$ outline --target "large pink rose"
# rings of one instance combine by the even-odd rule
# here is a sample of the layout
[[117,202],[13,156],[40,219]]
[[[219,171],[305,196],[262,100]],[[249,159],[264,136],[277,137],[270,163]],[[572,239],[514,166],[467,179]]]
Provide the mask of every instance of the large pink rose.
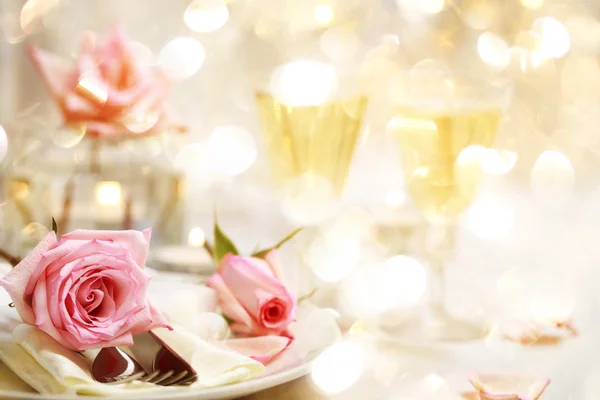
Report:
[[279,258],[276,250],[272,250],[262,259],[251,257],[242,257],[229,254],[222,259],[217,272],[207,280],[207,285],[216,291],[219,301],[219,305],[224,315],[233,321],[230,325],[232,332],[246,336],[257,336],[276,335],[291,336],[287,329],[289,324],[296,320],[296,299],[283,284]]
[[62,236],[61,241],[57,242],[56,234],[51,232],[8,274],[0,280],[0,285],[7,290],[23,322],[37,326],[67,348],[80,351],[92,348],[133,345],[133,335],[159,327],[169,327],[167,321],[147,300],[146,294],[150,276],[143,270],[148,252],[151,229],[143,231],[95,231],[77,230]]
[[[113,138],[125,135],[139,135],[160,132],[169,126],[164,108],[164,102],[170,84],[160,67],[143,65],[136,57],[122,31],[119,27],[115,25],[106,37],[98,38],[89,31],[84,36],[79,53],[74,62],[62,58],[53,53],[34,47],[29,48],[29,54],[61,109],[65,125],[85,125],[86,134],[92,137]],[[184,130],[180,126],[173,129]]]

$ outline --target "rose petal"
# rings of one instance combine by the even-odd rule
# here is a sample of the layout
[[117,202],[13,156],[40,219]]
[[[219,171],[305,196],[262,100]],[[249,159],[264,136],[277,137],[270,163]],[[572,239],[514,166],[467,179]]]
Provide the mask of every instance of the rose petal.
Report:
[[42,274],[35,288],[34,299],[37,300],[33,302],[33,308],[35,315],[35,326],[36,326],[44,331],[52,337],[62,345],[68,348],[72,348],[71,343],[65,340],[64,336],[57,328],[52,321],[48,312],[47,295],[45,278]]
[[55,232],[50,232],[42,240],[25,258],[6,275],[0,281],[0,286],[6,290],[12,299],[16,309],[23,321],[28,324],[35,324],[35,316],[30,303],[26,298],[26,289],[31,279],[37,279],[42,273],[46,266],[40,262],[42,258],[43,253],[54,247],[57,241]]
[[[256,291],[261,290],[272,295],[284,298],[289,296],[283,283],[265,272],[248,259],[237,256],[228,255],[222,259],[219,273],[223,280],[246,310],[252,315],[257,316],[260,310],[260,303],[256,296]],[[291,297],[288,303],[292,303]]]
[[517,374],[497,373],[474,373],[467,378],[479,393],[482,399],[509,399],[513,398],[521,400],[534,400],[538,399],[550,383],[550,379]]
[[222,311],[227,317],[252,329],[257,329],[257,324],[246,310],[240,303],[232,292],[227,286],[220,275],[218,273],[211,276],[206,282],[207,285],[216,291],[219,301],[219,305]]
[[166,328],[169,330],[173,330],[173,329],[164,316],[158,310],[154,305],[148,302],[147,307],[145,307],[137,313],[133,315],[128,324],[131,334],[135,335],[141,333],[146,332],[158,328]]
[[[295,320],[296,300],[284,285],[274,277],[264,271],[250,260],[239,256],[228,255],[221,261],[220,272],[219,274],[230,291],[235,294],[235,298],[252,317],[262,326],[264,321],[261,318],[262,310],[262,306],[265,302],[277,297],[286,307],[285,317],[280,324],[272,324],[279,329],[283,329],[290,323]],[[280,334],[276,330],[274,334]]]
[[69,82],[72,68],[68,60],[62,58],[53,53],[32,46],[27,48],[27,52],[37,70],[41,75],[44,82],[57,101],[61,102],[64,97],[70,90],[70,86]]
[[275,248],[267,253],[264,257],[264,259],[268,264],[273,274],[276,278],[282,282],[285,282],[282,265],[279,255],[279,253]]
[[[65,242],[62,241],[54,248],[45,252],[43,255],[43,261],[48,265],[47,270],[47,274],[50,275],[59,272],[63,277],[72,272],[70,270],[65,271],[65,265],[70,263],[75,260],[79,260],[86,255],[101,248],[99,243],[93,243],[89,241],[76,241],[76,240]],[[126,249],[114,248],[112,251],[126,252]]]
[[291,339],[287,337],[275,336],[260,336],[262,337],[244,338],[232,339],[225,341],[225,345],[229,348],[253,359],[263,364],[267,364],[274,358],[287,348],[291,342]]
[[141,232],[136,230],[118,231],[102,231],[76,230],[62,236],[61,242],[69,240],[87,240],[106,241],[114,243],[122,244],[125,248],[129,249],[132,257],[138,265],[143,268],[145,265],[148,253],[151,234],[151,227]]

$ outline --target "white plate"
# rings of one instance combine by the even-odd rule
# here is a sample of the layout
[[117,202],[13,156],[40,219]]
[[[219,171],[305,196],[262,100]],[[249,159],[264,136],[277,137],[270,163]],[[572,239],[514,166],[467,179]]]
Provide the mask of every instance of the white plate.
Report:
[[[143,397],[147,400],[157,399],[191,399],[208,400],[231,399],[249,395],[296,379],[310,372],[312,361],[318,354],[319,350],[333,343],[340,335],[339,329],[328,311],[307,305],[298,309],[298,319],[295,339],[289,347],[268,365],[263,375],[252,380],[220,387],[201,389],[197,388],[169,393],[158,393],[153,397]],[[86,396],[42,395],[37,393],[26,385],[10,372],[0,360],[0,399],[74,399],[86,398]],[[7,304],[11,301],[7,294],[0,288],[0,341],[12,339],[12,326],[18,322],[14,318],[14,309],[9,309]],[[133,393],[126,396],[109,398],[113,399],[129,399],[136,398]],[[169,275],[165,275],[166,280],[174,281]],[[5,272],[0,264],[0,276]]]
[[[170,393],[163,393],[154,397],[144,397],[145,400],[169,400],[186,399],[209,400],[223,400],[241,397],[253,394],[299,378],[310,372],[311,365],[311,361],[307,360],[304,362],[281,371],[240,383],[226,386],[207,389],[195,389],[188,392]],[[63,395],[42,395],[35,393],[26,392],[6,391],[0,390],[0,399],[32,399],[55,400],[80,400],[86,396],[74,396],[66,397]],[[130,395],[125,397],[110,397],[110,399],[131,399],[136,397]]]

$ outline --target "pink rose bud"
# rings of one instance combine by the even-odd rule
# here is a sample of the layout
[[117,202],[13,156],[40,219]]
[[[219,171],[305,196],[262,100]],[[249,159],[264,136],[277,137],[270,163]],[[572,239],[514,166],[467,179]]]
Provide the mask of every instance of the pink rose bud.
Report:
[[281,335],[291,337],[287,329],[290,323],[296,320],[296,299],[283,284],[279,258],[276,250],[271,250],[264,259],[237,256],[229,254],[222,259],[217,272],[207,280],[207,285],[216,291],[219,301],[219,305],[224,315],[233,321],[230,326],[233,333],[245,336]]
[[92,348],[133,345],[133,335],[159,327],[170,328],[166,320],[149,302],[146,295],[150,277],[143,269],[148,252],[151,230],[142,231],[95,231],[77,230],[64,235],[58,243],[55,232],[51,232],[10,272],[0,280],[0,286],[7,290],[23,322],[37,326],[67,348],[80,351]]
[[[157,66],[144,65],[135,55],[121,29],[116,25],[106,37],[98,38],[91,31],[85,34],[75,62],[64,59],[53,53],[34,47],[29,47],[29,54],[51,93],[59,105],[66,125],[84,125],[88,136],[99,138],[113,138],[123,135],[137,135],[161,132],[169,127],[164,106],[170,84],[164,72]],[[175,127],[180,131],[185,129],[181,127]]]

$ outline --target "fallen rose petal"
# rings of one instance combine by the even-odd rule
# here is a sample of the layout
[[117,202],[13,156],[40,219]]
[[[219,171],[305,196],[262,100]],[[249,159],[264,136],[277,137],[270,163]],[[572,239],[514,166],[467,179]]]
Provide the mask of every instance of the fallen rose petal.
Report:
[[523,345],[531,345],[555,343],[568,337],[577,336],[578,332],[570,320],[559,322],[548,322],[544,323],[525,319],[515,319],[503,325],[502,333],[505,338]]
[[468,379],[478,392],[481,400],[538,400],[551,381],[549,378],[540,378],[527,375],[503,373],[476,373],[471,375]]
[[508,339],[519,343],[525,345],[530,344],[534,344],[542,335],[541,328],[538,324],[528,321],[516,320],[506,324],[506,325],[503,331],[504,336]]
[[289,346],[291,339],[287,337],[270,335],[259,337],[231,339],[224,342],[227,347],[266,365],[274,358]]

